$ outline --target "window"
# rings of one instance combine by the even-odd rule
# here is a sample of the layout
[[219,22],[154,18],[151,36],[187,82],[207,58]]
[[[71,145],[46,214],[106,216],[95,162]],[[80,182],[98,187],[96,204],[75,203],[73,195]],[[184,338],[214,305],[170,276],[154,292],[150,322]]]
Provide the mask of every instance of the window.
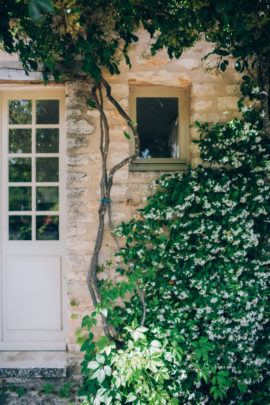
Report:
[[59,240],[59,171],[60,115],[60,98],[56,96],[52,97],[49,92],[43,97],[38,93],[29,93],[29,97],[23,94],[18,98],[16,93],[7,93],[5,104],[7,119],[6,131],[7,135],[7,143],[5,147],[7,153],[8,207],[8,240],[13,241],[40,241]]
[[[188,90],[180,88],[173,88],[161,86],[148,86],[136,87],[132,86],[130,90],[130,114],[133,120],[137,122],[138,131],[140,142],[140,149],[138,158],[130,165],[130,171],[181,170],[185,169],[188,161],[188,111],[189,105]],[[131,152],[134,152],[134,142],[131,145]]]

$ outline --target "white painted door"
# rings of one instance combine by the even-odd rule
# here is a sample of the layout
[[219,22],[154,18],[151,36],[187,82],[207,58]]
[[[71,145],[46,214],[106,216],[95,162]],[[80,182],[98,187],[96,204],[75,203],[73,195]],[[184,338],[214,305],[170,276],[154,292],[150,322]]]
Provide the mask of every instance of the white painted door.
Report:
[[47,89],[31,91],[2,91],[2,120],[1,143],[2,169],[1,202],[2,206],[1,225],[2,248],[1,253],[1,321],[0,350],[65,350],[64,305],[65,286],[63,282],[64,216],[63,188],[65,183],[63,170],[64,144],[63,130],[64,126],[64,92]]

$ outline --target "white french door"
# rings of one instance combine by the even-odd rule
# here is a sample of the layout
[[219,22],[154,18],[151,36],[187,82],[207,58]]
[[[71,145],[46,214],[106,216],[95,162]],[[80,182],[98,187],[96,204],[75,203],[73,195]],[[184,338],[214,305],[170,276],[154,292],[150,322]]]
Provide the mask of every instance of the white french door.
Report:
[[63,315],[65,290],[63,270],[64,226],[64,203],[63,199],[65,182],[63,166],[64,148],[64,91],[49,90],[17,91],[2,91],[2,119],[1,144],[2,170],[1,201],[2,206],[1,223],[1,237],[2,241],[1,258],[1,321],[0,350],[65,350],[65,319]]

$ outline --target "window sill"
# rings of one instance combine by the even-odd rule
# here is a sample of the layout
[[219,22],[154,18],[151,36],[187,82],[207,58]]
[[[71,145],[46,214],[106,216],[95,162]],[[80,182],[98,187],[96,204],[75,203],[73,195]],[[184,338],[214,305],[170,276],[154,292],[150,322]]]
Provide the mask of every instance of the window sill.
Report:
[[131,163],[129,169],[131,172],[142,171],[160,171],[164,172],[173,171],[186,171],[188,167],[188,165],[186,161],[182,159],[165,159],[159,158],[161,159],[137,159]]

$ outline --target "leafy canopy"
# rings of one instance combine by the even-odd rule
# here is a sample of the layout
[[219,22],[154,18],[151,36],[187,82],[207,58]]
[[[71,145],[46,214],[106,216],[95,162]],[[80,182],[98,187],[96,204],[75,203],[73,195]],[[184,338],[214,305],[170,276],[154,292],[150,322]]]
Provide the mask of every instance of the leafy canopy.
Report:
[[[203,36],[206,40],[215,44],[214,53],[223,58],[229,56],[236,58],[236,68],[241,71],[251,62],[263,61],[269,65],[269,43],[266,39],[270,30],[269,0],[248,1],[244,0],[97,0],[20,0],[6,0],[0,11],[0,33],[4,48],[8,52],[18,52],[26,70],[38,69],[38,63],[42,62],[45,80],[52,73],[57,80],[62,72],[70,74],[76,75],[81,72],[98,80],[103,67],[107,67],[112,74],[119,73],[119,61],[123,55],[129,65],[128,48],[131,43],[139,40],[135,32],[141,25],[148,31],[152,39],[150,49],[153,54],[165,47],[170,57],[179,57],[184,49],[191,46]],[[222,70],[226,69],[229,60],[218,63]]]

